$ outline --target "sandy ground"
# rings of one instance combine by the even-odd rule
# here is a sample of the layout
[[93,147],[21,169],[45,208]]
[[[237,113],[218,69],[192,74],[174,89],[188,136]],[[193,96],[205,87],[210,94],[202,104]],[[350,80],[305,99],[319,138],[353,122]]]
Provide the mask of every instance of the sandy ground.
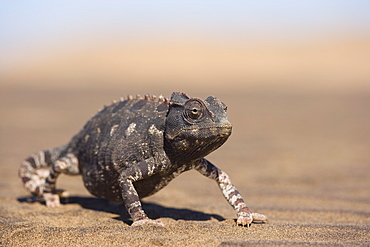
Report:
[[130,227],[128,218],[121,205],[93,197],[84,188],[81,177],[61,176],[57,186],[69,191],[70,197],[63,200],[61,208],[52,209],[39,202],[35,202],[22,187],[17,177],[17,169],[23,158],[36,151],[63,144],[82,127],[86,120],[102,106],[123,95],[149,92],[169,96],[172,90],[179,90],[176,84],[163,90],[154,86],[136,86],[107,89],[54,90],[50,87],[21,87],[8,85],[1,88],[0,197],[0,245],[7,246],[235,246],[262,245],[341,245],[345,246],[370,245],[370,127],[370,93],[365,92],[337,93],[278,92],[273,90],[239,90],[235,88],[210,90],[205,87],[189,87],[186,92],[191,96],[206,97],[214,94],[228,105],[229,120],[234,124],[233,134],[225,145],[208,157],[212,162],[227,172],[245,199],[251,210],[267,215],[269,219],[269,224],[253,224],[250,228],[236,227],[234,212],[223,198],[216,184],[193,171],[181,175],[160,192],[144,200],[144,208],[150,217],[161,220],[167,227],[147,226]]

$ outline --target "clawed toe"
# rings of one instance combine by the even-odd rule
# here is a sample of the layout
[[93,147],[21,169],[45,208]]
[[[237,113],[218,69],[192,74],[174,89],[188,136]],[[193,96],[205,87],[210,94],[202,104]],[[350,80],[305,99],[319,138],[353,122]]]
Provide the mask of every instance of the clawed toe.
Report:
[[154,220],[147,218],[149,219],[145,219],[139,220],[134,222],[131,226],[137,226],[147,224],[152,224],[164,227],[164,224],[160,221]]
[[60,200],[58,194],[48,193],[44,193],[43,196],[46,203],[47,207],[56,208],[54,207],[59,207],[60,205]]
[[250,214],[244,214],[246,215],[239,216],[237,220],[237,225],[240,225],[250,227],[248,226],[252,223],[253,219]]
[[253,219],[253,223],[267,223],[267,217],[265,215],[257,213],[251,213],[251,215]]
[[250,223],[267,223],[267,218],[265,215],[257,213],[245,213],[241,215],[240,214],[237,220],[237,225],[239,225],[248,227],[252,224]]

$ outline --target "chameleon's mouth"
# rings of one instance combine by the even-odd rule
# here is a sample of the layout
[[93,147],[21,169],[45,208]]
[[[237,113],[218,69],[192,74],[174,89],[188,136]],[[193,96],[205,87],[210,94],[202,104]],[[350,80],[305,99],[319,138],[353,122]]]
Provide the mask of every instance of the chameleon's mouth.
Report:
[[225,125],[206,126],[203,127],[201,126],[185,128],[178,131],[172,135],[170,135],[166,134],[169,139],[173,139],[184,133],[188,133],[188,136],[192,136],[199,139],[206,138],[207,136],[210,138],[223,137],[227,137],[231,135],[232,130],[232,126],[233,125],[229,124],[228,125],[224,124]]
[[185,128],[178,132],[185,131],[191,131],[204,130],[208,129],[209,130],[223,130],[223,129],[227,130],[231,130],[232,128],[232,126],[231,125],[227,126],[214,126],[208,127],[210,126],[198,127],[200,126],[193,128]]

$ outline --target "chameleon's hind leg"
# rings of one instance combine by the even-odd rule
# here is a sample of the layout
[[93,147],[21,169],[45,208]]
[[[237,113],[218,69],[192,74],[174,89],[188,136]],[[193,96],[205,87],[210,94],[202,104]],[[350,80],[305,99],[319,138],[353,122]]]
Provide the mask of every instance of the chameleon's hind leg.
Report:
[[49,176],[46,178],[43,196],[47,206],[50,207],[56,207],[60,206],[60,200],[56,190],[56,181],[59,175],[63,173],[70,175],[76,175],[80,174],[77,157],[73,153],[69,153],[54,162],[51,167]]

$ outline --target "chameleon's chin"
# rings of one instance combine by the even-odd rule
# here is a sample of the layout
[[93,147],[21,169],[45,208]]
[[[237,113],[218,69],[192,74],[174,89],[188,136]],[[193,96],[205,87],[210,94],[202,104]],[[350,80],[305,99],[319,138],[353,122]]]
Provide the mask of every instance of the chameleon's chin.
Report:
[[231,135],[232,131],[232,127],[230,124],[229,126],[225,126],[219,127],[219,133],[220,137],[229,137]]
[[204,157],[218,148],[225,143],[231,134],[232,130],[232,125],[225,126],[221,126],[217,126],[204,128],[184,129],[178,133],[173,139],[166,139],[167,146],[171,149],[170,153],[177,153],[175,159],[183,160],[195,160]]

